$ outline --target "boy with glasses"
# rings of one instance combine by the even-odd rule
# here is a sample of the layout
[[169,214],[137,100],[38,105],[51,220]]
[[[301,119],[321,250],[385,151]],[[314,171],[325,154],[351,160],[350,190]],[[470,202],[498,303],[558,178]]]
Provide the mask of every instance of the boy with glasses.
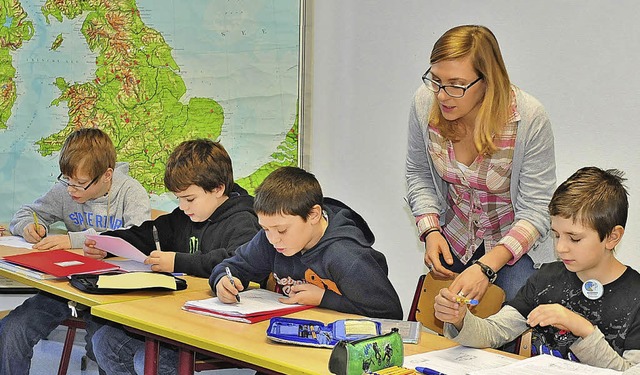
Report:
[[[11,234],[23,236],[27,242],[34,243],[33,249],[41,250],[82,248],[87,233],[94,233],[137,225],[150,218],[150,206],[148,194],[140,183],[128,175],[128,164],[116,162],[116,152],[110,137],[100,129],[86,128],[74,131],[66,140],[60,152],[59,164],[61,173],[56,184],[46,193],[32,203],[22,206],[15,214],[10,224]],[[44,292],[40,292],[28,299],[0,321],[0,374],[28,374],[35,344],[47,336],[66,319],[71,317],[72,313],[67,300]],[[87,353],[93,359],[90,341],[95,325],[87,315]],[[49,227],[56,222],[64,222],[68,234],[49,234]]]

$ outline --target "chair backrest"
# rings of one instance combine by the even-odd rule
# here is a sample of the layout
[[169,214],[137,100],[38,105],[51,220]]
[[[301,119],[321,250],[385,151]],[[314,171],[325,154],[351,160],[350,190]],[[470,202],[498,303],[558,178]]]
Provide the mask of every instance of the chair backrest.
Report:
[[151,209],[151,219],[154,220],[158,217],[168,213],[169,212],[161,210],[155,209]]
[[[449,287],[453,280],[440,280],[434,279],[431,273],[420,276],[409,313],[408,320],[421,322],[423,326],[441,335],[443,334],[443,322],[435,318],[434,303],[435,296],[439,293],[440,289]],[[469,310],[475,315],[484,318],[494,314],[500,310],[505,300],[505,292],[498,286],[491,284],[478,305]]]

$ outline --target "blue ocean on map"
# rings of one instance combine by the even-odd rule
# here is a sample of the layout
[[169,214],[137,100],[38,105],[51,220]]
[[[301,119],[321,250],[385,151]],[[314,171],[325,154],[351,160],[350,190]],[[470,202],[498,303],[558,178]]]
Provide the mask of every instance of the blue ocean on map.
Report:
[[[140,14],[146,25],[160,32],[170,47],[187,89],[182,101],[186,104],[190,98],[203,97],[214,99],[223,106],[225,119],[220,140],[229,152],[234,162],[235,177],[240,178],[248,175],[267,162],[294,123],[298,96],[299,32],[298,1],[288,1],[166,0],[137,0]],[[50,188],[59,172],[57,153],[45,157],[37,152],[37,141],[63,129],[68,121],[66,105],[52,106],[51,102],[61,94],[54,84],[55,77],[62,77],[70,83],[91,81],[94,77],[96,55],[90,51],[80,31],[84,17],[59,22],[51,16],[48,25],[41,12],[42,0],[21,1],[35,29],[34,37],[12,54],[17,72],[16,84],[19,94],[6,130],[0,130],[0,176],[3,188],[0,192],[0,222],[8,222],[13,212],[23,204],[32,201]],[[152,197],[158,208],[169,209],[174,200],[170,197]],[[58,34],[63,34],[64,41],[56,51],[49,48]]]

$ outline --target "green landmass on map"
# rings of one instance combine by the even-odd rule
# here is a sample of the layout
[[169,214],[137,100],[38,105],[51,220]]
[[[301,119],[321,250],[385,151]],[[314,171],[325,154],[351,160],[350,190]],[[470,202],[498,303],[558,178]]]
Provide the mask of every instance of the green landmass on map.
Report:
[[27,15],[18,0],[0,0],[0,129],[6,129],[8,120],[11,115],[11,110],[17,97],[15,82],[15,74],[16,72],[10,52],[15,51],[21,48],[24,41],[30,40],[34,34],[34,28],[32,22],[27,19]]
[[64,40],[63,35],[61,32],[60,34],[58,34],[51,46],[50,49],[52,50],[56,50],[59,48],[63,41]]
[[254,195],[255,190],[264,179],[267,176],[273,171],[283,166],[298,166],[298,151],[299,131],[297,109],[296,111],[296,118],[293,126],[285,136],[284,140],[278,145],[277,150],[271,156],[272,161],[265,164],[259,168],[253,173],[245,178],[237,179],[237,183],[248,191],[250,195]]
[[[118,160],[130,163],[131,175],[140,181],[148,192],[159,194],[166,191],[163,182],[165,162],[172,150],[183,140],[197,138],[219,139],[224,118],[223,108],[216,101],[209,98],[191,98],[186,105],[179,100],[186,94],[186,86],[179,74],[179,68],[171,54],[171,48],[159,32],[145,25],[134,0],[47,0],[41,8],[48,24],[50,16],[63,23],[63,17],[73,19],[81,15],[85,17],[81,31],[91,51],[97,53],[95,78],[91,82],[70,83],[59,77],[54,81],[62,94],[50,103],[57,106],[64,102],[68,107],[69,123],[63,130],[37,141],[39,151],[44,157],[60,150],[65,138],[75,129],[83,127],[98,127],[110,135],[116,147]],[[258,171],[242,180],[244,187],[252,192],[267,173],[282,165],[295,165],[297,161],[297,118],[292,129],[272,156],[274,161],[262,167]]]

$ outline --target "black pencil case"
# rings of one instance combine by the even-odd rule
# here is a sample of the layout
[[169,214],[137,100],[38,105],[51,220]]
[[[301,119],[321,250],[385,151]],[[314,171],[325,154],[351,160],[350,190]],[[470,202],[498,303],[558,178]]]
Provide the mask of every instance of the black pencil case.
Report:
[[275,317],[270,319],[270,323],[267,332],[267,337],[274,341],[279,342],[298,345],[331,348],[341,341],[351,341],[373,336],[379,335],[381,330],[381,323],[366,319],[345,319],[335,321],[326,325],[322,322],[312,320],[281,317]]
[[[163,287],[152,287],[128,288],[124,289],[118,288],[101,288],[97,286],[100,275],[117,275],[123,273],[115,272],[109,272],[111,273],[97,274],[78,274],[69,276],[69,281],[72,286],[81,291],[92,294],[120,294],[135,291],[147,290],[168,291],[174,290]],[[187,288],[187,284],[186,280],[175,276],[167,272],[156,272],[165,275],[174,279],[176,284],[176,290],[183,290]]]

